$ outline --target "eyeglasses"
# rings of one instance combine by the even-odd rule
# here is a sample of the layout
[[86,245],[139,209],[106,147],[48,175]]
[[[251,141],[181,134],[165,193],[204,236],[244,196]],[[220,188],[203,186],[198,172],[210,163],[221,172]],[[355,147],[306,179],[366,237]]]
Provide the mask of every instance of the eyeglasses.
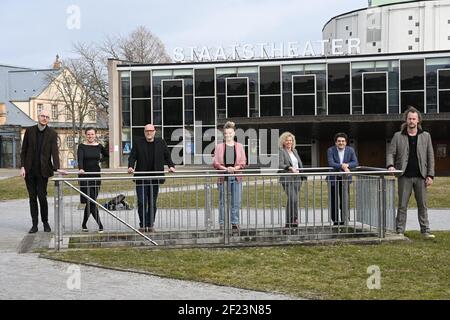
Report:
[[41,118],[50,119],[50,116],[40,115]]
[[144,132],[155,132],[157,130],[144,130]]

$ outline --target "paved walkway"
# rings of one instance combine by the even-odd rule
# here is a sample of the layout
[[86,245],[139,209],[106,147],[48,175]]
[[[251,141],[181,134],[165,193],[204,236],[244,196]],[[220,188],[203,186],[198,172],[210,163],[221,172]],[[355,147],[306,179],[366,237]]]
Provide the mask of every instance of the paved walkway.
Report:
[[[280,300],[293,299],[288,296],[258,292],[191,282],[174,280],[139,274],[115,271],[97,268],[81,266],[78,273],[78,266],[38,258],[38,254],[20,254],[16,252],[30,226],[30,219],[27,199],[15,201],[0,202],[0,281],[1,285],[0,300],[8,299],[113,299],[186,300],[190,299],[201,300]],[[53,227],[53,208],[50,204],[49,222]],[[80,274],[80,290],[78,287],[75,275]],[[38,237],[45,234],[38,233]]]
[[[37,254],[18,254],[17,251],[30,226],[29,206],[27,199],[14,201],[0,202],[0,280],[1,286],[0,299],[148,299],[153,300],[158,299],[181,300],[189,299],[208,300],[227,300],[292,299],[288,296],[264,293],[183,281],[173,280],[138,274],[114,271],[90,267],[80,266],[80,289],[73,288],[77,283],[71,282],[78,267],[64,263],[40,259]],[[450,230],[450,209],[446,210],[429,210],[430,223],[432,231],[443,230]],[[419,230],[417,218],[417,210],[410,210],[407,222],[407,230]],[[49,217],[50,223],[53,227],[53,200],[50,196],[49,203],[50,212]],[[0,172],[0,176],[8,176],[9,172]],[[38,233],[38,237],[45,237],[46,234]]]

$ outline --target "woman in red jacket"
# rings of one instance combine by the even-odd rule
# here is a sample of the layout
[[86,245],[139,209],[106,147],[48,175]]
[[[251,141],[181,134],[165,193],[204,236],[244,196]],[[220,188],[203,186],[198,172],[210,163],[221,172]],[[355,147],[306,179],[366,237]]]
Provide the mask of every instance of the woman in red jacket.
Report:
[[[228,174],[233,174],[245,168],[247,161],[243,145],[235,141],[235,124],[232,122],[227,122],[224,126],[224,138],[225,142],[217,145],[215,149],[213,165],[215,169],[224,171]],[[239,230],[239,211],[241,203],[242,183],[242,176],[230,176],[225,178],[220,178],[218,182],[219,194],[219,222],[221,229],[223,228],[225,215],[224,208],[224,195],[225,197],[224,182],[226,178],[231,195],[230,208],[231,206],[231,219],[232,229]]]

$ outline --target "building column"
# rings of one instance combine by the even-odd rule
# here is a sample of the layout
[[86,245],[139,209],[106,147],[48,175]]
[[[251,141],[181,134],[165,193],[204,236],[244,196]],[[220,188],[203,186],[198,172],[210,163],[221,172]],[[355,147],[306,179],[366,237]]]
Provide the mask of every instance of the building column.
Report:
[[109,114],[109,136],[110,168],[119,168],[120,166],[121,135],[120,114],[120,89],[119,74],[117,70],[117,66],[120,62],[119,60],[109,59],[108,62],[109,95],[109,106],[108,110]]

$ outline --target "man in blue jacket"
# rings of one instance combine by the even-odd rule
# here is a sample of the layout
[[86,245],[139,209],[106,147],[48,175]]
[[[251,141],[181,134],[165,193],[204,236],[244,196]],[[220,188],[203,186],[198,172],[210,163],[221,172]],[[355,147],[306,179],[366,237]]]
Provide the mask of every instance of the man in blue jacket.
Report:
[[[344,213],[348,208],[349,190],[348,186],[351,181],[351,176],[345,176],[343,181],[342,176],[329,176],[328,179],[331,189],[330,193],[331,219],[335,225],[345,225],[345,220],[349,217],[344,217]],[[337,172],[350,172],[354,168],[359,166],[359,164],[354,149],[347,146],[348,140],[347,134],[343,133],[339,133],[334,136],[335,145],[329,148],[327,153],[328,165],[333,168]],[[339,212],[338,207],[340,208],[341,214],[341,219],[339,219]],[[344,202],[346,207],[342,207]]]

